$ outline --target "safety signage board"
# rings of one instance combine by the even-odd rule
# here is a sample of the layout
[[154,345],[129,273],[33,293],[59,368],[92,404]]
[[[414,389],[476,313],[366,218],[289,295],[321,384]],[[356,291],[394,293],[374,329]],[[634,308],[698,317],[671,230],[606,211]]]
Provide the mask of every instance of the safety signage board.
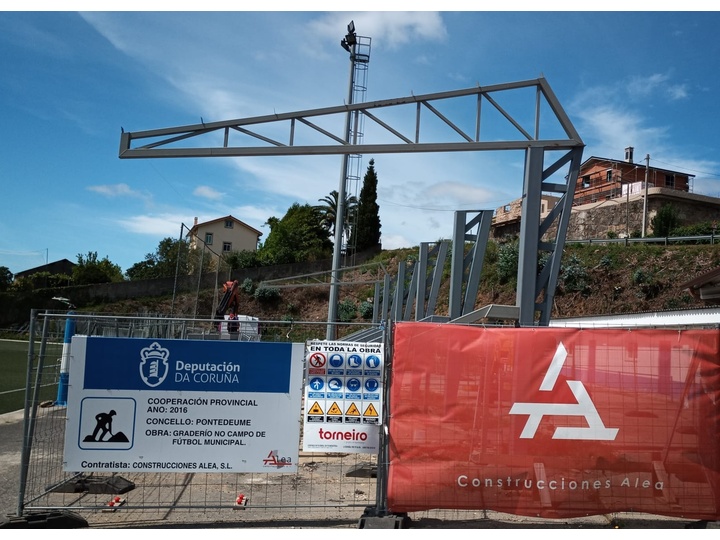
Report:
[[65,471],[206,472],[296,472],[299,452],[299,426],[294,412],[301,409],[303,344],[228,341],[115,338],[76,336],[72,340],[63,467]]
[[365,453],[377,452],[379,447],[379,427],[382,423],[383,372],[384,368],[384,344],[314,340],[306,343],[305,357],[306,363],[303,451],[314,451]]

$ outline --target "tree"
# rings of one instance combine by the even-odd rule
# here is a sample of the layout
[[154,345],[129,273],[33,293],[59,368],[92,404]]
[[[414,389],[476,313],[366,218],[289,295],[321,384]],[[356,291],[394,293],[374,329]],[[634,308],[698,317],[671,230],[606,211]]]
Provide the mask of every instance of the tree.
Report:
[[256,251],[242,250],[240,251],[233,251],[224,255],[224,261],[231,271],[232,270],[257,267],[261,265]]
[[190,249],[190,243],[186,240],[167,237],[160,241],[155,252],[146,254],[145,259],[135,264],[127,270],[126,274],[130,280],[141,280],[174,277],[177,272],[183,276],[193,272],[202,264],[202,272],[210,272],[213,267],[213,257],[199,249],[195,250]]
[[307,204],[303,205],[294,202],[283,218],[270,217],[266,223],[270,228],[270,233],[262,246],[258,249],[258,256],[263,265],[270,265],[312,261],[330,257],[332,252],[332,243],[328,237],[327,231],[321,224],[320,210]]
[[124,281],[123,275],[120,266],[112,263],[107,256],[101,260],[98,260],[97,252],[88,252],[87,257],[80,254],[77,255],[78,264],[73,268],[72,276],[75,285],[95,284],[113,282],[120,282]]
[[188,257],[184,256],[181,257],[181,268],[178,268],[178,255],[184,255],[189,249],[188,241],[182,240],[178,240],[167,237],[160,241],[155,252],[146,254],[144,260],[135,264],[126,271],[128,278],[132,280],[138,280],[174,277],[178,269],[186,275],[188,268]]
[[0,291],[7,291],[12,284],[13,279],[13,275],[9,268],[4,266],[0,266]]
[[651,227],[653,232],[653,236],[658,237],[666,237],[670,236],[670,232],[679,225],[678,211],[672,204],[664,204],[657,212],[651,221]]
[[[314,206],[321,213],[321,223],[323,227],[327,229],[330,236],[334,238],[338,204],[339,200],[339,194],[337,190],[332,190],[328,196],[317,200],[326,204]],[[349,236],[350,224],[350,216],[357,210],[358,200],[354,195],[350,195],[346,193],[344,209],[345,210],[344,229],[343,233],[346,237]]]
[[379,215],[379,207],[377,203],[377,185],[378,181],[373,159],[370,159],[367,171],[363,180],[363,186],[360,192],[357,215],[357,223],[353,229],[350,244],[356,251],[361,251],[376,246],[380,241],[380,233],[381,225]]
[[46,271],[33,273],[32,275],[19,278],[13,283],[12,288],[19,290],[35,290],[45,288],[49,288],[70,286],[72,283],[72,277],[66,274],[52,274]]

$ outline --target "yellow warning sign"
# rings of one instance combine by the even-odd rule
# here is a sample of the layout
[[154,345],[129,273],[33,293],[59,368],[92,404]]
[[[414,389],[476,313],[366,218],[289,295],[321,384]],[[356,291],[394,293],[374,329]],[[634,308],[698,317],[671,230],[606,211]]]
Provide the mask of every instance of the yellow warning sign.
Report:
[[308,412],[309,415],[322,415],[323,411],[321,407],[317,401],[316,400]]
[[331,415],[342,415],[342,412],[340,408],[335,401],[332,405],[326,414]]
[[349,416],[360,416],[360,412],[358,408],[355,404],[356,403],[351,403],[351,404],[346,411],[345,414]]
[[375,417],[379,416],[378,415],[377,411],[371,402],[368,406],[363,414],[363,416],[368,416]]

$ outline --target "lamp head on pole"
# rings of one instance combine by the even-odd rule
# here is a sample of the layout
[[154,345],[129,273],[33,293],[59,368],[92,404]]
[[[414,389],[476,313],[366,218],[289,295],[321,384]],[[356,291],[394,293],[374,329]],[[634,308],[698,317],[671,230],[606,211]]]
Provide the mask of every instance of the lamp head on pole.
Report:
[[341,45],[346,51],[351,52],[352,47],[357,44],[357,37],[356,37],[354,21],[352,21],[347,25],[348,33],[341,41]]

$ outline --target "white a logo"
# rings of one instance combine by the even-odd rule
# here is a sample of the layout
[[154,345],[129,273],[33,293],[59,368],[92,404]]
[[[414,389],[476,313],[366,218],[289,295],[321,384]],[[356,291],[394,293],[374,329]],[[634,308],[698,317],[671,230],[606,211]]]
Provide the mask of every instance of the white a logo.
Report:
[[[514,403],[509,414],[524,415],[529,416],[520,437],[524,439],[533,438],[544,415],[553,416],[580,416],[585,417],[588,427],[557,427],[553,435],[553,439],[596,440],[614,440],[619,430],[615,428],[606,428],[603,423],[594,404],[581,381],[566,381],[577,402],[566,404],[542,403]],[[552,391],[566,359],[567,352],[562,342],[558,346],[549,368],[540,386],[540,391]]]

